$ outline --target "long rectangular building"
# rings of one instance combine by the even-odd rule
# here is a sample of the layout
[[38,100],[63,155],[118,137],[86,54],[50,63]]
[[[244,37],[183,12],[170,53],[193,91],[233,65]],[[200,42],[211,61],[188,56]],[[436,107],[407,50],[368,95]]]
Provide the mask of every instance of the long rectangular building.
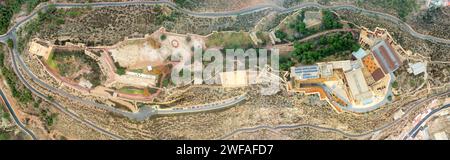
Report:
[[310,65],[312,66],[307,66],[291,67],[291,74],[293,74],[292,78],[293,77],[295,77],[300,80],[312,79],[319,78],[319,66],[317,65]]
[[364,102],[366,101],[370,101],[372,94],[366,81],[363,75],[361,68],[359,68],[345,73],[345,77],[351,93],[354,100],[358,103]]
[[381,67],[386,74],[394,71],[399,68],[402,64],[402,63],[399,57],[396,52],[388,42],[385,40],[382,41],[378,42],[372,49],[373,54],[375,58],[381,66]]

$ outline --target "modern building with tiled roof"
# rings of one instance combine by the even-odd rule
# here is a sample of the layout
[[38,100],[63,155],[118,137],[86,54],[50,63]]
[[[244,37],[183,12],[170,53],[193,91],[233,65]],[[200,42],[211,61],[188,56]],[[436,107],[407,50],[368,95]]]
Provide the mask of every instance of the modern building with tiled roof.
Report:
[[383,72],[380,68],[378,64],[375,62],[375,58],[371,55],[373,54],[368,54],[370,55],[365,56],[362,60],[363,63],[365,68],[371,73],[371,75],[375,82],[382,79],[385,76]]
[[395,50],[392,47],[386,40],[385,40],[378,42],[372,49],[373,54],[376,60],[377,60],[384,72],[385,74],[390,73],[398,69],[402,64],[402,62],[399,57]]
[[296,78],[301,80],[312,79],[319,78],[319,66],[317,65],[311,65],[309,66],[303,66],[295,67],[291,67],[291,71],[292,77],[296,77]]

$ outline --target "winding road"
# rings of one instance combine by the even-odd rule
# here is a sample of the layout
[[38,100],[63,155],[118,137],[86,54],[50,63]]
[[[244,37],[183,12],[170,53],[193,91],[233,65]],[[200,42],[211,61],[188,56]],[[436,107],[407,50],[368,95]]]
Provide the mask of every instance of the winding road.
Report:
[[38,139],[36,135],[30,130],[26,128],[24,124],[20,121],[16,114],[14,110],[11,106],[7,98],[4,94],[2,90],[0,90],[0,94],[6,106],[12,117],[14,121],[18,127],[32,138],[32,140],[36,140]]
[[[4,43],[8,39],[12,39],[15,45],[12,52],[13,68],[20,80],[31,92],[44,99],[53,105],[58,109],[67,115],[95,130],[116,139],[123,139],[123,138],[99,127],[95,124],[82,118],[75,113],[67,109],[58,103],[48,99],[46,95],[41,93],[32,87],[25,79],[19,69],[20,66],[32,80],[46,89],[60,95],[87,105],[93,106],[137,120],[143,120],[159,112],[149,107],[144,107],[137,113],[126,112],[119,109],[79,98],[59,89],[53,87],[43,82],[32,73],[24,62],[17,50],[17,39],[15,33],[18,28],[37,15],[39,11],[47,9],[50,4],[44,3],[34,10],[30,15],[13,25],[7,33],[3,35],[0,35],[0,41]],[[450,40],[435,37],[418,33],[410,26],[394,16],[384,13],[367,10],[351,5],[326,6],[315,3],[305,3],[289,8],[285,8],[275,5],[256,5],[252,7],[242,9],[237,11],[221,12],[203,12],[199,13],[180,8],[172,2],[166,1],[134,1],[130,2],[113,2],[91,3],[84,3],[80,4],[74,3],[69,4],[65,3],[58,3],[52,4],[58,8],[64,8],[85,7],[89,6],[94,7],[109,7],[135,5],[151,5],[164,4],[176,9],[186,14],[197,17],[223,17],[236,16],[253,13],[265,10],[272,10],[279,13],[289,13],[299,9],[311,7],[324,8],[339,10],[343,9],[361,12],[361,13],[373,15],[386,19],[398,24],[414,37],[421,39],[428,40],[435,43],[450,45]],[[359,137],[370,134],[394,124],[395,121],[386,125],[386,126],[364,134],[349,134],[337,129],[322,127],[315,125],[302,124],[300,125],[289,125],[273,127],[267,126],[260,126],[253,128],[243,129],[237,130],[229,134],[230,135],[241,132],[249,131],[260,128],[269,128],[276,129],[295,128],[308,127],[312,128],[337,132],[350,137]],[[217,106],[211,106],[213,107],[217,110]],[[179,112],[184,113],[185,111]]]
[[349,138],[358,138],[367,137],[376,133],[382,131],[391,127],[399,122],[403,119],[407,117],[408,114],[416,108],[421,106],[430,101],[437,98],[450,95],[450,91],[442,93],[429,97],[425,99],[415,101],[406,105],[413,105],[408,109],[406,110],[404,115],[400,118],[373,130],[358,134],[350,133],[344,131],[339,129],[328,127],[323,127],[319,125],[307,124],[284,124],[272,126],[268,125],[260,125],[252,127],[244,128],[240,128],[233,131],[218,138],[219,139],[227,139],[235,135],[242,133],[246,133],[253,132],[264,129],[271,130],[295,129],[302,128],[310,128],[315,129],[321,131],[325,131],[337,133]]
[[411,130],[403,139],[405,140],[411,137],[413,137],[414,139],[414,137],[417,133],[422,125],[431,117],[435,114],[438,113],[443,110],[450,107],[450,104],[446,104],[448,105],[445,105],[437,109],[433,110],[429,113],[411,129]]
[[176,108],[178,107],[167,109],[161,109],[157,110],[157,114],[162,114],[160,115],[169,114],[189,113],[197,112],[201,112],[214,110],[221,109],[235,105],[243,101],[247,98],[247,94],[246,93],[239,96],[231,98],[216,102],[200,105],[195,105],[186,107],[182,107]]
[[[293,12],[300,9],[313,7],[318,8],[323,8],[335,10],[348,10],[360,12],[364,14],[373,15],[393,22],[399,25],[403,28],[414,37],[425,40],[428,40],[435,43],[439,43],[443,44],[450,45],[450,40],[432,36],[423,34],[417,32],[408,24],[404,22],[398,18],[392,15],[386,13],[368,10],[351,5],[341,5],[327,6],[312,2],[306,2],[299,5],[293,6],[289,8],[285,8],[274,4],[269,4],[255,5],[251,7],[246,8],[234,11],[220,12],[195,12],[178,7],[175,3],[165,0],[160,1],[142,1],[120,2],[110,2],[88,3],[55,3],[51,4],[58,8],[68,8],[85,7],[89,6],[94,7],[115,7],[119,6],[140,5],[167,5],[185,14],[196,17],[203,17],[207,18],[220,17],[226,17],[243,15],[257,12],[265,10],[272,10],[281,14]],[[9,33],[35,16],[39,11],[47,9],[50,4],[44,3],[37,8],[28,16],[11,27],[11,29],[6,33]],[[9,35],[1,35],[0,39],[3,37]]]
[[[13,69],[15,73],[19,79],[25,86],[27,88],[34,94],[43,99],[54,106],[63,113],[74,119],[82,124],[84,124],[92,129],[96,131],[104,134],[114,139],[118,140],[123,139],[123,138],[100,127],[95,124],[80,117],[80,116],[64,107],[60,104],[55,101],[49,99],[49,97],[32,87],[25,79],[20,71],[19,67],[16,61],[20,57],[16,47],[17,43],[15,38],[13,38],[14,46],[14,47],[11,53],[13,53],[12,58],[13,65]],[[27,69],[23,69],[29,71],[28,68]],[[22,62],[23,64],[23,61],[19,61]]]

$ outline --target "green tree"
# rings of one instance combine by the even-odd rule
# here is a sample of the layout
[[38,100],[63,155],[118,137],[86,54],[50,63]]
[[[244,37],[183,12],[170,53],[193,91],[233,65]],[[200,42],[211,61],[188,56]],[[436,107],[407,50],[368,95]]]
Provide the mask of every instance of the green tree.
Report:
[[162,34],[160,37],[161,41],[163,41],[168,37],[164,34]]
[[287,36],[288,35],[284,32],[280,30],[278,30],[275,32],[275,36],[281,40],[284,40]]
[[8,39],[7,42],[9,48],[13,49],[14,48],[14,44],[12,39]]
[[116,73],[120,75],[124,75],[126,72],[126,68],[121,66],[120,65],[118,62],[113,63],[115,64],[116,69]]
[[396,89],[398,88],[398,83],[399,82],[395,81],[392,83],[392,87]]
[[0,140],[9,140],[10,139],[10,135],[9,134],[4,132],[0,130]]
[[279,63],[280,69],[284,71],[288,71],[290,67],[292,67],[294,64],[291,60],[290,58],[282,56],[281,58],[280,56]]
[[327,10],[323,10],[322,13],[323,14],[322,21],[323,28],[328,30],[329,29],[343,28],[341,27],[344,26],[340,23],[339,22],[338,18],[336,17],[335,16],[331,11]]

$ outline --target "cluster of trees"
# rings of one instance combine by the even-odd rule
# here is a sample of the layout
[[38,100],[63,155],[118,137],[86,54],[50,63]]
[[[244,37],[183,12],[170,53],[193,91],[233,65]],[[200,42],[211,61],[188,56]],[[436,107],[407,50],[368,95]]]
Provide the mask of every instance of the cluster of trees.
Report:
[[399,86],[397,81],[395,81],[392,83],[392,87],[396,89],[399,87],[397,86]]
[[373,6],[377,6],[387,10],[395,10],[395,11],[400,18],[400,19],[405,20],[406,16],[408,16],[410,13],[419,8],[419,3],[418,5],[417,0],[359,0],[356,2],[360,5]]
[[[312,28],[308,28],[306,27],[306,23],[304,22],[305,16],[305,11],[301,11],[294,21],[288,24],[289,29],[293,30],[296,34],[292,37],[290,37],[290,40],[294,41],[308,36],[316,33],[320,31],[341,28],[344,26],[339,22],[338,16],[337,18],[331,11],[327,10],[323,10],[322,13],[322,25],[320,29]],[[287,34],[281,30],[277,30],[275,33],[276,36],[282,40],[289,38]]]
[[155,8],[155,10],[158,14],[157,16],[156,14],[155,24],[160,25],[164,24],[162,23],[166,21],[170,21],[172,22],[176,20],[176,18],[180,16],[181,14],[182,13],[175,10],[172,10],[170,14],[164,14],[161,8],[159,6]]
[[23,103],[27,103],[32,101],[32,96],[31,91],[25,88],[20,89],[16,88],[18,87],[18,83],[19,81],[14,72],[12,71],[8,68],[6,66],[4,63],[4,54],[2,49],[0,47],[0,69],[2,74],[8,85],[11,89],[12,94],[14,98],[17,98],[19,102]]
[[[288,25],[289,29],[290,29],[297,33],[297,34],[292,37],[289,38],[289,40],[297,40],[303,37],[305,37],[314,33],[318,31],[315,30],[306,28],[306,24],[303,22],[305,17],[305,11],[301,11],[301,12],[296,18],[294,21],[289,23]],[[280,39],[280,40],[284,40],[289,37],[288,36],[286,33],[281,30],[276,30],[275,33],[276,37]]]
[[21,6],[26,3],[27,11],[29,14],[39,3],[49,1],[47,0],[5,0],[4,5],[0,4],[0,34],[6,33],[12,17],[14,14],[20,12]]
[[322,13],[322,27],[327,30],[330,29],[342,28],[343,26],[339,21],[339,20],[331,11],[327,10],[323,10]]
[[[8,119],[9,121],[10,117],[9,113],[5,112],[2,112],[2,110],[0,110],[1,116],[2,118],[7,119]],[[3,108],[3,105],[0,105],[0,108]]]
[[113,63],[115,64],[116,69],[116,73],[120,75],[124,75],[126,72],[126,68],[121,66],[120,65],[118,62]]
[[317,30],[311,29],[306,28],[306,23],[304,22],[305,16],[305,12],[304,10],[300,12],[300,13],[297,17],[296,21],[294,23],[290,23],[289,26],[289,27],[302,35],[301,37],[304,37],[314,33],[318,31]]
[[15,6],[20,6],[18,3],[21,1],[9,0],[5,2],[5,5],[0,5],[0,34],[6,33],[12,17],[14,13],[15,8],[19,8]]
[[167,36],[164,34],[163,33],[160,37],[161,41],[165,41],[163,40],[167,39]]
[[393,6],[401,20],[405,20],[406,16],[407,16],[413,11],[417,8],[418,8],[418,4],[417,4],[416,0],[382,0],[383,2],[388,4],[388,6]]
[[[55,49],[51,56],[48,58],[51,59],[55,62],[54,63],[58,62],[56,66],[58,70],[60,75],[67,77],[71,76],[79,70],[85,66],[89,66],[90,72],[83,74],[81,76],[87,80],[95,87],[101,84],[101,83],[104,78],[100,71],[101,71],[100,67],[96,61],[84,53],[84,50],[79,49],[77,50],[73,50]],[[81,77],[76,77],[75,80],[76,80]],[[77,61],[70,60],[74,59]]]
[[49,127],[53,125],[56,121],[57,115],[56,113],[52,113],[46,109],[42,109],[40,112],[40,116],[46,123],[47,127]]
[[0,140],[10,140],[10,136],[9,133],[6,132],[2,130],[0,130]]
[[7,42],[8,47],[12,49],[13,47],[14,49],[14,43],[12,39],[8,39]]
[[58,12],[57,8],[53,5],[49,5],[46,11],[42,11],[38,12],[38,17],[35,19],[31,20],[23,26],[19,32],[18,32],[20,36],[18,36],[18,44],[17,48],[21,54],[26,44],[31,39],[32,35],[33,35],[40,30],[45,26],[50,30],[56,30],[58,26],[65,23],[63,16],[63,14],[59,14],[62,12]]
[[434,23],[435,20],[439,17],[438,15],[442,13],[443,13],[443,11],[441,7],[430,7],[426,12],[421,14],[420,16],[423,21],[423,22],[428,23]]
[[284,32],[280,30],[276,30],[278,31],[275,31],[275,36],[281,40],[284,40],[287,36],[288,35]]
[[294,43],[294,50],[290,56],[294,58],[299,62],[305,64],[311,64],[316,62],[328,56],[333,55],[339,55],[343,56],[343,54],[348,53],[345,51],[357,51],[360,47],[357,41],[353,37],[350,33],[341,34],[343,33],[339,33],[331,35],[322,37],[317,41],[313,42],[299,43]]
[[279,59],[279,64],[280,70],[286,71],[290,70],[288,69],[294,65],[294,63],[291,59],[290,57],[281,56]]
[[174,0],[174,1],[177,5],[178,6],[182,8],[186,8],[191,9],[195,7],[196,7],[196,3],[190,0]]

